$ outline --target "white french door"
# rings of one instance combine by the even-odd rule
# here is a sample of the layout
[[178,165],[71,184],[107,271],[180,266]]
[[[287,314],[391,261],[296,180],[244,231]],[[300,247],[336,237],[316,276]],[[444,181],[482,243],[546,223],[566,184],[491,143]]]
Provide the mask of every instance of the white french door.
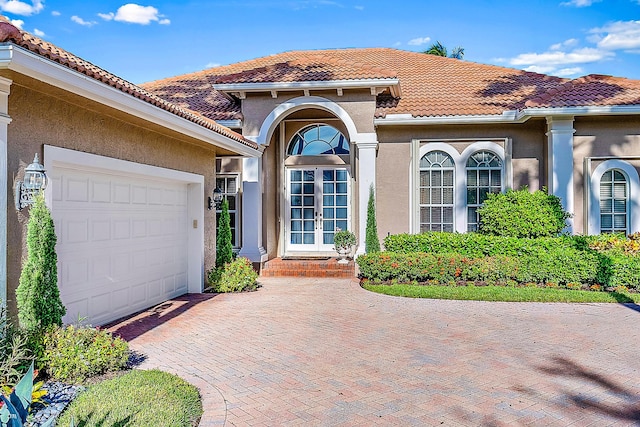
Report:
[[287,252],[334,252],[333,239],[334,234],[338,229],[347,230],[350,226],[350,196],[349,173],[346,168],[307,167],[309,168],[292,168],[286,169],[287,192],[286,203],[286,222],[285,239]]

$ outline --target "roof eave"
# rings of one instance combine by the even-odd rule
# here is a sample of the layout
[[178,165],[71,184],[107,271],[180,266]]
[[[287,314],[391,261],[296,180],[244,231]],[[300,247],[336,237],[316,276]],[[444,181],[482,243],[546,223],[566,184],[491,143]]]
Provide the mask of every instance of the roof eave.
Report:
[[212,84],[214,89],[222,92],[234,94],[242,94],[252,92],[287,91],[310,90],[364,89],[372,89],[372,94],[377,94],[384,90],[389,89],[393,97],[401,97],[400,86],[400,82],[398,78],[381,78],[379,79],[351,79],[337,80],[315,81],[272,82],[238,83],[234,83]]
[[0,68],[14,71],[52,85],[107,106],[197,139],[208,144],[248,157],[257,157],[261,155],[260,151],[214,131],[206,128],[142,100],[134,97],[106,84],[48,59],[12,43],[0,45]]
[[389,114],[382,118],[374,118],[374,125],[378,126],[393,125],[443,125],[454,124],[458,125],[471,124],[512,123],[523,123],[532,118],[567,116],[565,117],[588,116],[627,115],[640,114],[640,105],[620,105],[616,106],[589,106],[528,108],[521,110],[507,110],[495,115],[460,115],[415,117],[410,114]]

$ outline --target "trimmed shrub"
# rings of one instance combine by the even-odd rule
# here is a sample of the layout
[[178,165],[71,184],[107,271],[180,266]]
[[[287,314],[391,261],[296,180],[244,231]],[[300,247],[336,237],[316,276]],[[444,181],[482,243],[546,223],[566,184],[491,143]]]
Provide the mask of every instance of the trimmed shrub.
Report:
[[480,281],[487,282],[546,283],[565,284],[573,282],[594,283],[598,270],[598,259],[595,255],[579,256],[575,253],[551,253],[543,259],[537,256],[525,255],[517,257],[501,255],[473,258],[458,254],[447,254],[437,255],[423,252],[411,253],[399,253],[384,252],[363,255],[356,259],[362,277],[374,281],[383,281],[396,280],[400,283],[433,281],[442,284],[454,281]]
[[376,216],[375,201],[374,188],[372,183],[369,189],[369,196],[367,210],[366,232],[365,243],[365,253],[371,253],[380,252],[380,244],[378,236]]
[[581,244],[583,248],[587,244],[576,242],[572,236],[562,236],[554,238],[545,238],[529,239],[484,235],[477,233],[468,233],[464,234],[440,232],[426,232],[419,234],[404,234],[392,235],[385,238],[384,244],[387,251],[400,253],[423,252],[428,252],[440,254],[447,253],[455,253],[471,257],[503,255],[517,256],[522,255],[535,255],[556,249],[563,248],[569,249],[576,248]]
[[479,229],[480,233],[498,236],[527,238],[550,237],[559,235],[566,226],[566,220],[571,216],[562,207],[560,199],[543,191],[530,192],[524,187],[517,191],[509,190],[505,193],[490,193],[478,211],[480,220]]
[[58,380],[70,383],[78,383],[88,378],[108,372],[121,370],[126,368],[129,356],[129,348],[127,342],[118,337],[113,337],[110,332],[96,328],[69,325],[64,327],[52,327],[44,336],[44,342],[45,348],[44,353],[48,375]]
[[216,238],[216,267],[221,267],[228,263],[232,262],[233,258],[233,253],[232,236],[230,222],[230,217],[228,209],[228,200],[224,199],[222,203],[221,213],[220,213]]
[[20,276],[19,285],[16,291],[19,323],[23,327],[29,330],[42,330],[52,325],[61,325],[66,310],[61,301],[57,284],[57,257],[55,249],[56,239],[53,220],[48,209],[45,204],[44,198],[42,194],[36,197],[35,203],[30,207],[30,216],[27,228],[27,243],[28,255]]
[[239,257],[222,267],[215,270],[209,273],[209,279],[213,291],[222,293],[231,292],[253,291],[257,289],[257,281],[258,275],[254,269],[250,260],[243,257]]

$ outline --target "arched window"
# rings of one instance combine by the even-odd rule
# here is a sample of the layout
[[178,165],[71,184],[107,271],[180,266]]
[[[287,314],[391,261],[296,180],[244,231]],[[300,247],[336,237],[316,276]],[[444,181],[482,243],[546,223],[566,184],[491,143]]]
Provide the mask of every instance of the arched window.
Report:
[[455,163],[451,156],[443,151],[432,151],[425,154],[420,161],[420,231],[439,231],[454,232],[454,189],[455,179],[454,175]]
[[489,193],[498,193],[502,191],[502,161],[496,154],[490,151],[479,151],[470,156],[466,164],[467,229],[467,231],[477,231],[479,222],[478,209],[486,199]]
[[292,139],[287,150],[287,155],[346,155],[350,152],[348,139],[339,131],[333,127],[325,124],[315,124],[301,128]]
[[621,169],[608,169],[602,176],[600,183],[600,233],[609,233],[618,232],[627,234],[628,230],[628,218],[629,214],[628,209],[629,194],[628,187],[629,187],[627,178]]

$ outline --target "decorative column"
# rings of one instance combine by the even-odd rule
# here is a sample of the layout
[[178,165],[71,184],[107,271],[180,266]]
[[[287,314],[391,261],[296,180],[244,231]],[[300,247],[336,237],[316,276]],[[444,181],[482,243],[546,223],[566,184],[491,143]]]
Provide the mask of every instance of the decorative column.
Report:
[[373,184],[375,193],[376,179],[376,159],[378,143],[376,133],[361,133],[356,136],[354,142],[357,149],[356,153],[357,161],[357,175],[356,180],[358,187],[358,247],[356,252],[356,256],[360,255],[365,253],[366,221],[367,221],[367,209],[369,193],[369,188]]
[[8,156],[8,126],[11,120],[8,114],[8,100],[12,81],[8,79],[0,77],[0,191],[3,196],[0,199],[0,304],[6,307],[7,295],[7,214],[8,205],[6,196],[10,193],[8,183],[8,172],[7,168]]
[[262,211],[262,157],[255,158],[243,158],[242,207],[242,246],[239,255],[247,258],[256,263],[267,261],[267,253],[263,246],[262,237],[262,224],[263,218]]
[[[552,194],[560,198],[564,209],[568,212],[573,214],[574,210],[574,185],[573,174],[574,170],[573,159],[573,135],[576,131],[573,127],[574,118],[559,117],[547,117],[548,162],[547,167],[548,173],[547,182],[549,194]],[[566,231],[573,234],[573,218],[567,219],[567,226]]]

